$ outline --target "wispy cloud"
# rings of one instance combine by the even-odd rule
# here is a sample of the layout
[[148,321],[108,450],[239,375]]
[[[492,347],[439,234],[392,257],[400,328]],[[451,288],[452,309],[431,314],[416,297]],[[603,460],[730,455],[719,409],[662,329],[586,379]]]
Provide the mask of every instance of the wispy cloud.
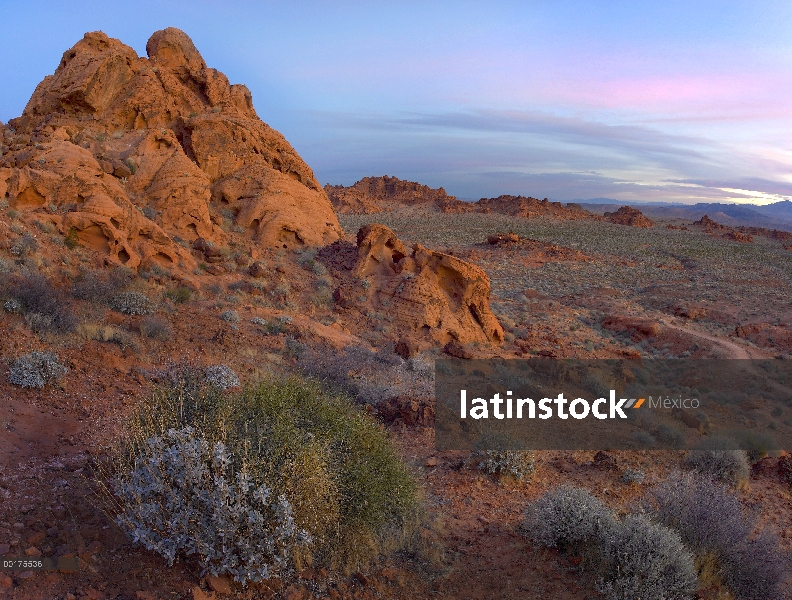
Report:
[[[569,116],[535,111],[508,111],[478,110],[425,113],[368,114],[333,112],[310,112],[313,133],[325,141],[307,145],[307,156],[316,155],[316,175],[329,181],[349,183],[365,175],[386,174],[419,180],[464,197],[477,197],[504,193],[522,194],[566,200],[608,197],[621,200],[695,202],[730,201],[765,202],[775,193],[780,200],[792,193],[792,184],[780,180],[735,173],[735,162],[747,173],[757,169],[775,175],[788,167],[780,158],[757,155],[700,136],[670,133],[654,127],[597,122],[574,115]],[[323,161],[331,146],[334,150],[333,161]]]

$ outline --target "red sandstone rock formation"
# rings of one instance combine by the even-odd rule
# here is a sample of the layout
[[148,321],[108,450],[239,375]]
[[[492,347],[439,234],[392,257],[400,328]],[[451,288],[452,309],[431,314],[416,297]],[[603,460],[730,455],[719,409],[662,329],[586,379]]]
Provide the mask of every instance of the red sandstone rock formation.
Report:
[[731,227],[720,224],[705,215],[698,221],[694,221],[692,225],[701,228],[706,233],[725,239],[729,239],[740,242],[747,243],[753,242],[753,236]]
[[483,198],[475,203],[475,212],[491,212],[524,218],[549,217],[572,220],[585,219],[598,219],[595,215],[585,210],[578,204],[570,203],[565,206],[559,202],[551,202],[546,199],[541,200],[530,197],[503,195],[496,198]]
[[503,329],[489,308],[490,283],[485,271],[458,258],[415,245],[410,253],[392,231],[383,225],[371,224],[358,231],[358,261],[354,271],[357,277],[375,279],[379,297],[390,297],[395,322],[412,331],[426,331],[435,341],[445,342],[455,340],[461,343],[474,342],[503,342]]
[[406,205],[446,203],[462,203],[453,196],[449,196],[443,188],[434,189],[422,184],[402,180],[385,175],[381,177],[366,177],[349,187],[327,184],[324,188],[334,206],[339,213],[357,214],[368,214],[389,211],[396,205]]
[[335,290],[334,298],[339,308],[381,311],[387,314],[396,334],[406,340],[404,352],[409,354],[408,345],[425,342],[445,344],[452,340],[464,344],[472,342],[501,344],[504,337],[503,330],[489,307],[490,281],[483,270],[458,258],[416,245],[409,251],[390,229],[379,223],[362,227],[357,236],[357,246],[340,241],[322,250],[317,257],[345,282]]
[[101,32],[89,33],[64,55],[56,71],[39,84],[21,116],[2,129],[3,152],[0,161],[0,199],[5,198],[13,208],[54,224],[63,235],[72,235],[83,244],[106,254],[109,261],[134,268],[151,263],[166,265],[193,263],[189,244],[200,238],[213,245],[224,245],[235,233],[252,245],[272,246],[325,245],[343,235],[331,205],[309,168],[280,134],[261,121],[254,111],[250,93],[244,85],[230,85],[224,74],[208,67],[188,36],[177,29],[169,28],[153,34],[147,45],[148,58],[139,58],[131,48]]
[[525,218],[540,217],[544,216],[565,219],[588,219],[601,220],[601,218],[583,209],[579,204],[554,202],[529,197],[504,195],[494,198],[483,198],[475,202],[466,202],[447,194],[443,188],[434,189],[418,183],[400,180],[394,177],[385,176],[381,177],[367,177],[348,187],[328,184],[325,189],[338,213],[361,214],[369,214],[389,211],[400,205],[424,205],[443,213],[464,213],[468,212],[489,213],[496,213]]
[[614,212],[605,212],[604,216],[606,220],[612,223],[636,227],[649,228],[654,226],[654,222],[647,218],[637,209],[627,206],[623,206]]

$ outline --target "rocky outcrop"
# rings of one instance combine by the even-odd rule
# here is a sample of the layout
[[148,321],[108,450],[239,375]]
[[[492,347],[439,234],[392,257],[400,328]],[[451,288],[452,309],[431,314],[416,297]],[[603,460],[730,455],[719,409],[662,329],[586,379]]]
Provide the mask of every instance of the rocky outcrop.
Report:
[[349,187],[327,184],[324,188],[338,213],[353,214],[368,214],[389,211],[396,205],[402,205],[411,206],[421,204],[426,204],[430,205],[449,202],[461,202],[453,196],[449,196],[443,188],[434,189],[422,184],[403,180],[385,175],[380,177],[366,177]]
[[605,212],[604,216],[607,221],[616,224],[645,228],[649,228],[654,226],[654,222],[643,215],[640,211],[629,206],[623,206],[614,212]]
[[722,238],[744,243],[750,243],[754,241],[752,235],[731,227],[723,225],[713,220],[704,214],[701,219],[691,224],[699,228],[704,232]]
[[422,205],[442,213],[495,213],[524,218],[547,217],[572,220],[583,219],[603,220],[602,218],[587,211],[578,204],[570,203],[551,202],[547,199],[540,200],[532,197],[504,195],[494,198],[482,198],[476,202],[461,201],[454,196],[447,194],[443,188],[434,189],[418,183],[400,180],[394,177],[366,177],[349,187],[326,184],[325,189],[337,212],[352,214],[368,214],[391,211],[398,206],[411,206]]
[[547,199],[540,200],[532,197],[504,195],[495,198],[483,198],[475,203],[475,212],[496,213],[525,218],[548,217],[570,220],[588,219],[597,218],[592,214],[585,210],[578,204],[570,203],[565,206],[560,202],[551,202]]
[[232,85],[220,71],[208,67],[187,34],[170,27],[152,35],[147,45],[148,58],[139,58],[131,48],[101,32],[89,33],[64,55],[56,71],[39,84],[21,116],[2,129],[2,157],[0,161],[0,197],[18,212],[52,222],[63,235],[106,255],[108,261],[136,268],[149,262],[170,265],[180,263],[188,269],[193,261],[190,245],[199,238],[214,246],[225,246],[232,238],[242,244],[270,247],[318,246],[333,242],[343,234],[329,200],[309,168],[283,137],[260,120],[253,108],[251,94],[244,85]]
[[[390,229],[378,223],[364,226],[358,233],[356,247],[339,242],[321,252],[318,258],[332,269],[342,272],[348,270],[353,279],[336,289],[334,297],[340,308],[356,308],[365,299],[364,305],[370,310],[383,312],[396,329],[396,334],[443,344],[454,341],[464,344],[472,342],[500,344],[505,334],[489,306],[490,283],[485,271],[458,258],[415,245],[408,250]],[[362,288],[365,298],[360,297]]]

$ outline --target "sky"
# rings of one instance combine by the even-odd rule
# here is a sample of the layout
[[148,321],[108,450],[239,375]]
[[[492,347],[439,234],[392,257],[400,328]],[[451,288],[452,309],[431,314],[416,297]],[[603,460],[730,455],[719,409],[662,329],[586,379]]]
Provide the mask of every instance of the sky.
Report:
[[0,122],[20,115],[38,82],[57,68],[61,55],[88,31],[101,30],[145,55],[145,44],[152,32],[173,25],[189,34],[208,64],[249,87],[258,115],[287,138],[323,183],[350,185],[364,176],[390,175],[440,188],[463,199],[518,194],[563,201],[608,198],[625,201],[744,202],[764,204],[792,197],[792,1],[633,1],[411,2],[265,2],[108,2],[0,1]]

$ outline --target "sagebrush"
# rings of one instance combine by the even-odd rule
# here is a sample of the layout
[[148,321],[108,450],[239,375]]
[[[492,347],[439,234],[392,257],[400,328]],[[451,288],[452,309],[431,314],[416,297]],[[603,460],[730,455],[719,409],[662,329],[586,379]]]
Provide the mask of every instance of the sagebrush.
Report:
[[[342,397],[328,393],[318,383],[305,379],[268,380],[236,392],[225,391],[184,368],[142,404],[129,421],[129,433],[118,451],[105,487],[113,492],[110,508],[133,540],[144,541],[135,531],[150,520],[151,500],[126,490],[137,489],[134,482],[150,476],[134,469],[156,447],[171,455],[202,456],[203,465],[208,459],[195,448],[216,448],[220,443],[228,463],[225,482],[216,478],[216,484],[229,488],[241,472],[254,490],[267,488],[269,498],[288,503],[296,530],[306,534],[284,539],[278,554],[249,553],[250,530],[234,528],[240,539],[224,539],[212,533],[215,529],[187,525],[178,511],[200,510],[187,496],[202,495],[204,480],[193,476],[190,483],[176,485],[166,472],[158,481],[156,508],[163,513],[158,527],[148,538],[153,548],[168,558],[186,555],[201,542],[203,550],[196,556],[205,569],[251,580],[264,577],[262,569],[283,576],[309,562],[350,571],[410,542],[416,526],[419,506],[418,486],[409,469],[399,460],[382,427]],[[229,565],[235,560],[224,556],[224,551],[247,555],[245,569],[235,572]],[[218,510],[208,499],[193,520],[202,523]],[[278,522],[276,518],[262,525],[271,536]],[[212,478],[217,473],[205,465]],[[196,462],[193,468],[204,473]]]

